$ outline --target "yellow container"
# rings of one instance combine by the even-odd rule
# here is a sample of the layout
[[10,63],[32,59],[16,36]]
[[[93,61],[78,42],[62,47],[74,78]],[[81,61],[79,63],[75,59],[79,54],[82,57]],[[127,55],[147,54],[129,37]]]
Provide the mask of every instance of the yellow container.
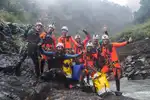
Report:
[[[72,78],[72,67],[71,69],[72,65],[72,59],[66,59],[68,60],[64,60],[63,64],[64,62],[64,65],[62,67],[63,71],[65,74],[67,78]],[[70,66],[65,66],[66,63],[68,65]]]
[[98,72],[94,74],[92,78],[93,80],[94,86],[96,90],[96,92],[99,94],[97,95],[101,95],[107,92],[110,92],[110,88],[109,81],[107,79],[106,74]]

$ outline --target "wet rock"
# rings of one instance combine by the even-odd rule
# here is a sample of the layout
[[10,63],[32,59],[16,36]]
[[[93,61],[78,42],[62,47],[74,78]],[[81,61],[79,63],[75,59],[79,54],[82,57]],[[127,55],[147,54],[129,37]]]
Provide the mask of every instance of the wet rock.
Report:
[[65,90],[67,91],[53,89],[50,93],[48,98],[47,99],[47,100],[51,99],[49,100],[63,100],[61,99],[66,100],[135,100],[127,97],[122,96],[118,97],[114,95],[107,95],[107,96],[102,98],[93,93],[88,93],[82,92],[79,90]]
[[5,54],[1,54],[0,57],[1,61],[0,59],[0,71],[3,71],[5,73],[14,73],[16,66],[20,60],[19,56],[17,55],[11,55]]
[[[0,73],[0,78],[1,76],[0,83],[0,88],[1,90],[0,95],[0,99],[3,100],[44,100],[50,98],[50,100],[62,100],[63,97],[63,100],[85,100],[83,99],[90,100],[100,100],[102,99],[95,94],[96,93],[91,93],[83,92],[83,91],[79,89],[75,89],[69,90],[64,87],[64,85],[61,86],[61,83],[57,82],[50,81],[48,82],[43,82],[41,79],[37,80],[32,72],[33,68],[32,70],[33,63],[30,59],[26,59],[24,63],[22,65],[21,70],[22,72],[20,77],[15,76],[14,73],[8,74],[1,72]],[[118,97],[113,95],[111,96],[105,97],[104,100],[116,100],[118,99],[123,100],[121,99],[128,100],[133,100],[126,97],[122,97],[124,96]],[[50,75],[52,75],[48,72],[45,72],[47,78],[49,74]],[[7,58],[7,55],[3,55],[4,57],[2,58]],[[56,74],[55,76],[58,77],[62,76],[60,74],[60,76]],[[59,80],[60,82],[62,78],[58,78]],[[53,73],[55,73],[55,71],[50,72]]]
[[23,44],[25,43],[23,39],[22,39],[24,35],[24,33],[28,32],[28,30],[33,26],[29,25],[18,24],[16,23],[4,22],[0,21],[0,54],[7,54],[18,53]]
[[134,58],[132,56],[128,56],[126,59],[127,62],[132,62],[132,58]]
[[144,62],[140,61],[135,61],[137,62],[133,63],[134,67],[137,68],[142,68],[140,67],[144,66]]
[[[127,56],[123,62],[122,66],[123,65],[124,74],[126,75],[123,75],[128,77],[128,79],[138,80],[143,79],[147,79],[145,78],[149,77],[150,73],[148,70],[150,70],[150,60],[149,56],[150,52],[150,43],[149,45],[150,39],[146,39],[146,40],[137,41],[137,42],[130,44],[126,47],[125,47],[122,49],[120,49],[120,52],[125,51],[123,52],[128,52],[127,50],[131,51],[130,52],[130,54],[128,53],[125,55]],[[127,51],[122,50],[124,49]]]

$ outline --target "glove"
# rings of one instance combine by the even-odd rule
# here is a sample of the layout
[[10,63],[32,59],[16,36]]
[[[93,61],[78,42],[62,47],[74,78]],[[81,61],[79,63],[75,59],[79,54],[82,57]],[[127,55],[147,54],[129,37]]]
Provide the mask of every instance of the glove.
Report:
[[133,41],[131,36],[128,41],[128,43],[131,43]]
[[41,42],[37,44],[39,47],[43,44]]
[[84,29],[83,30],[83,31],[87,36],[88,32]]

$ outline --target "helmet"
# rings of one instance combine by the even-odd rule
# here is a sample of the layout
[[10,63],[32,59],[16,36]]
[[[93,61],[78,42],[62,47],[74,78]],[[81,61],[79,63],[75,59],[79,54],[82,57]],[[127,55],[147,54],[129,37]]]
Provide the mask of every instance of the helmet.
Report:
[[44,25],[40,22],[38,22],[34,25],[37,26],[39,25],[42,26]]
[[93,39],[99,39],[99,35],[98,34],[94,34],[96,35],[93,35]]
[[53,24],[51,24],[47,27],[55,29],[55,25]]
[[86,46],[86,47],[90,47],[88,46],[93,47],[93,43],[92,42],[88,42]]
[[63,43],[59,43],[55,46],[57,47],[61,47],[60,46],[64,48],[64,47]]
[[81,38],[79,34],[78,33],[75,37],[75,39],[80,38]]
[[102,35],[102,40],[107,39],[109,39],[108,35],[104,35],[106,34]]
[[63,30],[64,30],[68,31],[68,27],[66,26],[64,26],[60,29]]

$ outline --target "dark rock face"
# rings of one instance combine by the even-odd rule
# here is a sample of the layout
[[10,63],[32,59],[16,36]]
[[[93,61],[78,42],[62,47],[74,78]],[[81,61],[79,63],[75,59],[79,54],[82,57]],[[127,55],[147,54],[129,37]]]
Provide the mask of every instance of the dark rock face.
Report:
[[[135,42],[135,43],[130,44],[127,46],[121,49],[120,50],[119,55],[120,53],[120,56],[127,56],[123,62],[122,61],[122,65],[124,70],[124,75],[128,77],[128,79],[136,80],[141,79],[145,79],[149,77],[150,75],[150,57],[149,59],[150,51],[150,39],[146,39],[144,40]],[[121,55],[123,51],[124,52],[125,52],[124,54],[126,55]]]
[[[47,95],[50,90],[52,85],[51,83],[43,82],[39,80],[36,79],[34,75],[33,68],[33,64],[30,59],[26,59],[24,63],[22,64],[21,71],[21,76],[19,77],[15,76],[14,69],[15,71],[15,67],[14,58],[16,58],[15,60],[18,58],[15,56],[9,56],[11,57],[7,60],[7,55],[5,58],[5,55],[1,55],[3,56],[0,61],[1,65],[0,67],[3,68],[0,72],[0,90],[1,88],[0,96],[1,94],[0,99],[3,100],[45,100],[45,98],[49,95]],[[8,64],[3,63],[3,61],[10,61]]]
[[24,40],[23,42],[22,38],[24,34],[24,33],[28,32],[29,28],[30,30],[31,25],[22,25],[14,23],[2,22],[0,20],[0,54],[9,54],[7,53],[11,54],[14,53],[18,53],[20,48],[24,44]]

